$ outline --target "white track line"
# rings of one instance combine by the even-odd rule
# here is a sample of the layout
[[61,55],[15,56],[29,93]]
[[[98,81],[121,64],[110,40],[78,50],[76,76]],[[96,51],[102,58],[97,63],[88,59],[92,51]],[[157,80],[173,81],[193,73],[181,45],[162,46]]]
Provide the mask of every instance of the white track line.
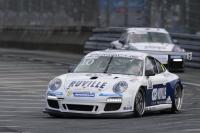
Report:
[[12,106],[0,106],[2,110],[3,107],[4,108],[8,108],[21,109],[40,109],[44,107],[40,106],[42,107],[18,107],[14,106],[16,107]]
[[198,87],[200,87],[200,84],[188,82],[182,82],[183,84],[190,85]]
[[[16,128],[21,126],[0,126],[0,128],[4,128],[2,127],[7,128]],[[2,133],[1,131],[0,133]],[[8,133],[7,131],[6,133]],[[15,133],[16,133],[16,132],[15,131]]]
[[12,116],[12,117],[17,115],[1,115],[0,116],[1,117],[11,117]]
[[6,95],[0,95],[0,97],[12,97],[10,96],[14,97],[12,96],[21,97],[31,97],[40,98],[44,98],[46,96],[42,95],[35,95],[37,94],[31,95],[25,95],[27,94],[21,95],[13,95],[7,94],[9,95],[4,94]]
[[15,99],[17,98],[13,99],[4,98],[2,99],[1,97],[0,101],[4,101],[2,100],[6,101],[4,100],[9,101],[42,101],[42,102],[46,100],[40,99]]
[[0,104],[8,104],[21,105],[43,105],[44,103],[39,102],[41,103],[37,103],[31,102],[25,103],[19,102],[21,103],[17,102],[11,102],[13,101],[9,102],[4,102],[0,101]]
[[35,112],[33,111],[26,111],[22,110],[24,111],[0,111],[0,113],[26,113]]

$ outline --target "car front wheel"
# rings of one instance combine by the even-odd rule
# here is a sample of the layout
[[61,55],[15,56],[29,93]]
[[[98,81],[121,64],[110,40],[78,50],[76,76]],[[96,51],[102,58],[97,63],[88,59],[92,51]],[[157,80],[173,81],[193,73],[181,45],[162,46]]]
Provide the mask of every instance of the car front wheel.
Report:
[[144,114],[145,108],[145,98],[144,91],[140,90],[139,90],[135,97],[134,108],[134,116],[136,117],[140,117]]

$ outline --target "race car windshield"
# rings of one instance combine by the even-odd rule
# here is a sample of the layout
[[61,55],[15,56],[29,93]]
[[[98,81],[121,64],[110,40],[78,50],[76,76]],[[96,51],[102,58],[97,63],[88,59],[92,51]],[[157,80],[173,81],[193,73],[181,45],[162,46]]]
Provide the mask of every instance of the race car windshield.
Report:
[[169,35],[164,33],[152,32],[149,32],[145,33],[141,34],[143,33],[138,34],[136,33],[129,34],[129,35],[128,39],[129,38],[128,42],[131,43],[140,43],[145,42],[160,43],[172,43],[172,42]]
[[98,56],[100,57],[90,58],[86,58],[81,61],[74,71],[76,73],[104,73],[115,74],[119,74],[132,75],[141,76],[143,72],[143,61],[139,59],[130,58],[124,57],[114,57],[102,56]]

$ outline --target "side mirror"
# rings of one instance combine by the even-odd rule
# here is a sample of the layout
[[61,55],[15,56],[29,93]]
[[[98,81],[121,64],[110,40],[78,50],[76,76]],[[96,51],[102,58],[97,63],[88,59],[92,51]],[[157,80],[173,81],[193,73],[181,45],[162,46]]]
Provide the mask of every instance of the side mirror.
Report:
[[172,39],[173,43],[178,44],[178,40],[174,39],[173,40]]
[[68,73],[73,72],[76,67],[76,65],[69,65],[68,68]]
[[125,44],[125,40],[119,40],[119,44],[120,43],[124,45]]
[[155,74],[155,72],[151,70],[145,70],[145,76],[149,77],[150,76],[154,76]]

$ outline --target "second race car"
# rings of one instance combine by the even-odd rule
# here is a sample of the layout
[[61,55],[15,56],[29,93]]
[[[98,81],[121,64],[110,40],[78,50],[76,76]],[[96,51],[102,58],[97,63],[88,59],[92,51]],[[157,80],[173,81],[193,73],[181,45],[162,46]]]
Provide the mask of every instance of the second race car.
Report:
[[111,44],[114,49],[123,49],[136,50],[148,52],[153,56],[158,59],[161,63],[165,64],[169,70],[179,70],[184,71],[184,61],[187,57],[185,56],[190,56],[189,59],[192,56],[191,53],[186,53],[184,49],[180,48],[181,47],[173,43],[168,32],[164,29],[160,28],[126,28],[124,33],[122,34],[120,39],[112,42]]

